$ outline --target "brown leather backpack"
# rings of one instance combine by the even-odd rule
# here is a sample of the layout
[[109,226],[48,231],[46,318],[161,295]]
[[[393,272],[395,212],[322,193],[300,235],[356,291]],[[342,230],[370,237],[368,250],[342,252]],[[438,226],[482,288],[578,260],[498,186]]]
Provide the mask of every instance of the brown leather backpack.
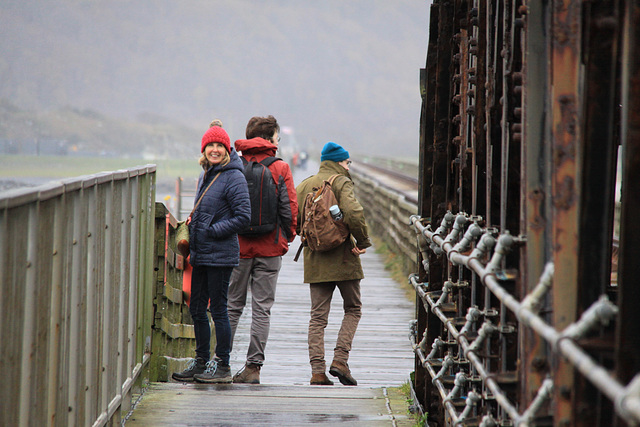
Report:
[[310,250],[319,252],[332,250],[343,243],[346,240],[350,233],[347,225],[341,220],[334,220],[331,215],[329,208],[333,205],[338,205],[337,200],[332,190],[332,184],[339,175],[333,175],[329,179],[324,181],[321,187],[317,187],[311,192],[306,195],[303,207],[302,216],[302,223],[300,229],[301,244],[294,259],[296,262],[303,246],[307,246]]

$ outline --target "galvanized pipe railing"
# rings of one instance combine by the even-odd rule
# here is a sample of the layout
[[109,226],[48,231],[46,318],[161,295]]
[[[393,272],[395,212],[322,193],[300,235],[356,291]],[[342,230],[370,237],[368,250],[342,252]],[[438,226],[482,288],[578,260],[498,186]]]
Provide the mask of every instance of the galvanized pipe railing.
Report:
[[[482,283],[509,309],[513,312],[522,324],[532,329],[546,340],[552,348],[571,362],[581,373],[613,402],[619,415],[631,424],[640,422],[640,380],[637,376],[626,388],[613,377],[574,341],[574,337],[580,336],[591,328],[597,323],[606,324],[615,316],[617,310],[605,295],[583,314],[581,319],[560,332],[545,322],[537,313],[538,302],[550,288],[553,275],[553,265],[548,263],[535,289],[520,302],[501,286],[495,275],[504,257],[519,239],[515,238],[506,232],[499,236],[496,245],[492,231],[486,231],[470,255],[463,255],[458,251],[462,248],[468,246],[470,242],[459,241],[459,246],[454,244],[461,232],[461,225],[468,220],[457,220],[465,214],[459,214],[457,218],[448,212],[435,232],[428,226],[423,225],[420,217],[416,215],[410,217],[411,224],[425,239],[420,250],[430,248],[437,254],[444,253],[453,264],[465,266],[477,275]],[[533,414],[533,410],[540,405],[540,400],[549,396],[552,384],[545,380],[539,391],[539,396],[534,401],[535,405],[521,415],[488,375],[482,363],[474,354],[475,346],[469,346],[465,336],[460,334],[445,315],[436,306],[436,301],[424,290],[425,285],[416,282],[414,275],[411,281],[427,310],[429,305],[432,310],[445,324],[448,330],[458,341],[464,350],[465,354],[485,381],[485,385],[495,394],[498,402],[517,425],[525,425]],[[487,264],[483,264],[480,259],[488,255],[494,244],[495,248]],[[468,241],[479,236],[478,230],[468,231]],[[449,411],[451,416],[457,419],[457,415]],[[455,218],[456,225],[452,227]],[[451,231],[445,235],[450,227]]]
[[[472,364],[481,377],[485,380],[485,384],[491,391],[494,397],[501,407],[507,411],[512,419],[516,419],[520,417],[519,413],[515,407],[508,399],[506,395],[495,380],[490,377],[484,366],[482,359],[475,354],[479,346],[487,335],[487,334],[495,332],[495,328],[490,322],[486,322],[479,333],[479,337],[473,342],[475,346],[469,343],[465,335],[461,334],[457,329],[453,323],[440,308],[436,306],[436,302],[432,296],[423,289],[425,285],[417,282],[415,275],[412,275],[409,280],[416,290],[421,299],[426,310],[432,311],[445,325],[448,331],[463,349],[462,353]],[[439,347],[436,339],[432,353],[427,357],[421,360],[423,365],[434,379],[430,363]],[[457,420],[458,416],[454,406],[448,405],[447,410],[452,419]],[[415,350],[414,340],[412,346]]]

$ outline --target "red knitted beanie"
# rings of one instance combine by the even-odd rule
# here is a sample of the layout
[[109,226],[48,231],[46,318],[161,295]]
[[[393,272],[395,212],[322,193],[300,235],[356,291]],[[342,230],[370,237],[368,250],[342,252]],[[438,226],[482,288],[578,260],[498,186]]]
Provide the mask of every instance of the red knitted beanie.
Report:
[[230,139],[226,131],[222,128],[218,126],[214,125],[207,130],[204,134],[202,138],[201,153],[204,152],[206,146],[211,143],[216,142],[220,143],[224,145],[228,153],[230,153]]

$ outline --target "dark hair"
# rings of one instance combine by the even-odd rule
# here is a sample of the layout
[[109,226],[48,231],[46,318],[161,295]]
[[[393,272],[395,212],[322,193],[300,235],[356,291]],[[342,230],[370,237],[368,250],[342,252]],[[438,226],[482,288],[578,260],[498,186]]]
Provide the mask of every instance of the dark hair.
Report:
[[249,121],[246,128],[246,138],[249,139],[260,137],[269,140],[273,137],[275,133],[280,131],[280,127],[275,118],[271,115],[265,117],[252,117]]

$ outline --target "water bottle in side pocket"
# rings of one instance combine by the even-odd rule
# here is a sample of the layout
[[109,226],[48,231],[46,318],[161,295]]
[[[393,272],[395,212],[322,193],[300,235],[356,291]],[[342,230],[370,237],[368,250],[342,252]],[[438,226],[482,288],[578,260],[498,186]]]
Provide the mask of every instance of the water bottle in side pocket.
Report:
[[333,205],[329,208],[331,216],[334,220],[338,221],[343,219],[343,215],[341,211],[340,210],[338,205]]

